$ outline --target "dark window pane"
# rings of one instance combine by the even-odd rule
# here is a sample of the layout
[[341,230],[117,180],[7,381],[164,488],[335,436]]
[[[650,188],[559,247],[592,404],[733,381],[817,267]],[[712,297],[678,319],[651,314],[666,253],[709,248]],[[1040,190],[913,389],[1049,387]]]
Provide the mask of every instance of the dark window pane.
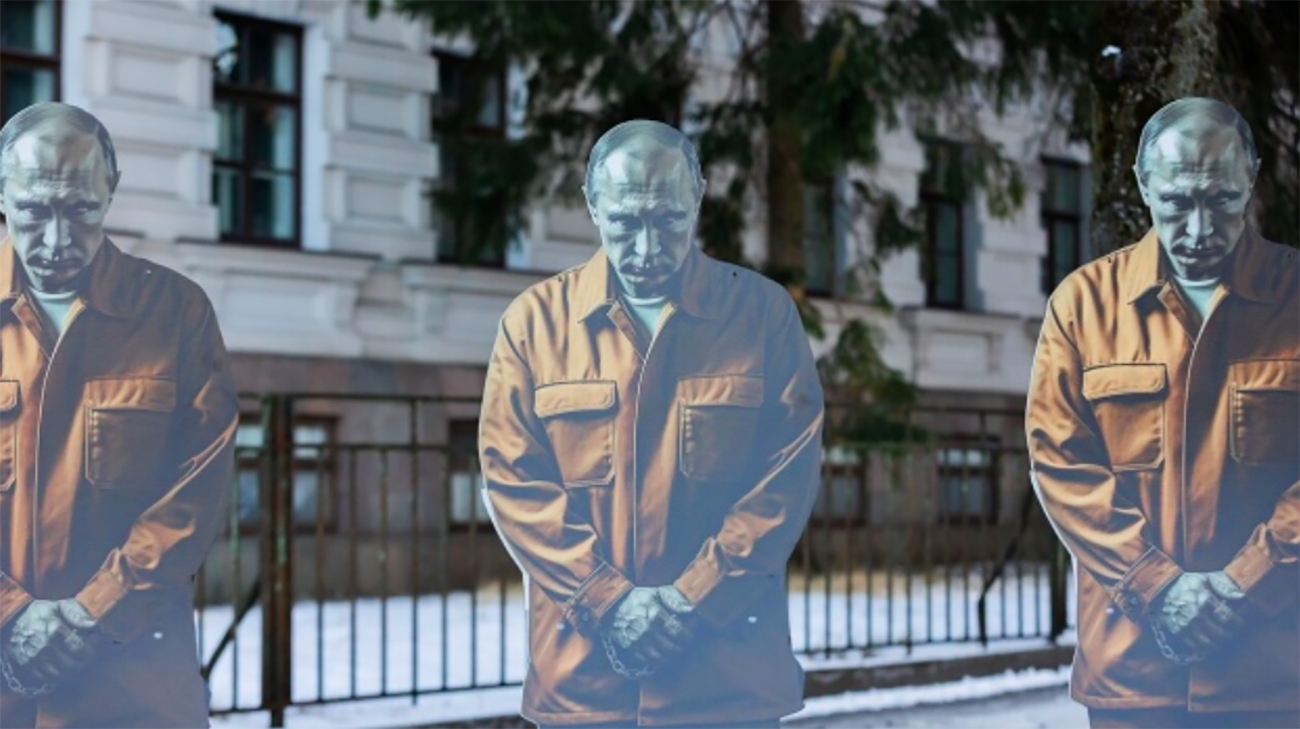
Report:
[[1079,186],[1080,168],[1069,165],[1048,163],[1048,185],[1045,208],[1049,211],[1075,213],[1079,212]]
[[832,212],[833,201],[830,184],[825,183],[804,185],[804,247],[806,286],[809,291],[820,293],[829,293],[832,287],[835,251]]
[[244,109],[236,103],[229,101],[217,101],[215,105],[217,113],[218,133],[218,147],[216,151],[216,159],[224,161],[241,161],[243,157],[244,133]]
[[501,92],[501,78],[494,75],[487,80],[483,91],[482,103],[479,110],[478,124],[483,127],[491,129],[498,129],[502,127],[503,114]]
[[297,128],[295,111],[288,107],[247,108],[248,132],[252,135],[253,151],[253,164],[258,167],[282,171],[290,171],[296,168],[296,136]]
[[248,54],[248,77],[245,81],[250,87],[288,93],[296,93],[297,55],[297,45],[295,37],[287,33],[270,29],[253,27],[248,30],[249,45]]
[[252,183],[252,234],[256,236],[287,239],[295,236],[294,205],[294,179],[292,175],[265,173],[254,173]]
[[239,171],[215,166],[212,181],[212,201],[218,209],[219,226],[222,234],[235,234],[241,231],[243,223],[242,201],[243,197],[242,176]]
[[1052,242],[1055,247],[1054,256],[1057,265],[1069,270],[1078,264],[1079,259],[1077,235],[1077,224],[1070,221],[1053,221],[1053,229]]
[[4,70],[0,84],[0,108],[5,116],[0,123],[7,122],[10,116],[35,103],[55,100],[56,73],[52,70],[12,67]]
[[949,255],[941,255],[937,257],[935,272],[936,276],[934,286],[936,303],[947,305],[960,305],[959,261],[957,257]]
[[935,224],[935,245],[937,251],[954,253],[960,251],[961,245],[959,238],[959,219],[957,206],[949,204],[941,204],[934,207],[936,217]]
[[57,32],[55,20],[54,0],[5,0],[0,6],[0,48],[42,55],[55,55]]

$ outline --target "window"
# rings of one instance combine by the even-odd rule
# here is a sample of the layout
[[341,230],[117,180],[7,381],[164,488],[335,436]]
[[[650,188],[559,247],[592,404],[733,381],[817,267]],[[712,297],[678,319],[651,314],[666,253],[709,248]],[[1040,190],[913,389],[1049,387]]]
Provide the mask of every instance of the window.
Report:
[[[293,493],[293,523],[296,531],[310,532],[316,530],[318,510],[325,530],[333,532],[337,529],[336,496],[336,420],[331,417],[301,415],[295,418],[294,432]],[[239,501],[231,507],[237,509],[241,532],[255,532],[260,528],[262,511],[260,493],[263,458],[269,458],[269,450],[263,447],[264,431],[259,413],[242,414],[236,437],[236,456],[238,467]]]
[[488,508],[484,501],[483,483],[479,467],[477,446],[478,434],[478,419],[450,420],[448,448],[450,515],[449,521],[452,531],[468,530],[472,517],[481,525],[487,525],[491,529],[491,520]]
[[996,466],[998,443],[992,436],[983,442],[976,438],[949,440],[940,447],[936,454],[937,483],[936,508],[938,521],[942,524],[979,524],[994,523],[998,510]]
[[60,96],[60,39],[61,3],[51,0],[5,0],[0,6],[0,127],[17,112],[35,103],[58,100]]
[[863,451],[851,450],[835,445],[824,452],[822,471],[822,483],[810,519],[811,524],[830,526],[859,525],[866,523],[867,513],[866,488],[866,465]]
[[925,220],[925,241],[921,253],[922,275],[926,285],[926,305],[935,308],[961,309],[964,305],[964,238],[962,220],[963,203],[960,197],[961,145],[949,142],[933,142],[926,145],[926,167],[921,180],[920,198]]
[[[439,89],[432,102],[433,138],[440,141],[439,148],[441,167],[439,185],[442,190],[453,191],[460,185],[469,184],[468,170],[464,161],[466,150],[458,147],[458,141],[471,146],[476,140],[504,140],[506,127],[506,89],[504,72],[485,68],[466,57],[435,51],[439,76]],[[460,262],[460,248],[471,240],[471,233],[456,230],[453,219],[435,210],[439,232],[437,260],[445,263]],[[478,106],[477,114],[468,126],[457,130],[455,136],[445,133],[459,120],[453,120],[467,105],[476,102]],[[504,251],[480,251],[476,262],[480,267],[504,267]]]
[[808,294],[829,297],[834,295],[835,279],[838,270],[834,218],[835,201],[834,178],[804,184],[804,229],[805,288]]
[[286,248],[300,247],[301,145],[301,30],[295,26],[217,12],[217,51],[213,60],[214,97],[218,126],[218,142],[213,161],[212,201],[218,210],[220,239]]
[[1063,160],[1045,160],[1046,183],[1041,206],[1043,225],[1047,232],[1047,254],[1043,260],[1042,273],[1042,292],[1049,295],[1063,279],[1083,262],[1081,230],[1083,215],[1081,191],[1082,187],[1083,167],[1077,163]]

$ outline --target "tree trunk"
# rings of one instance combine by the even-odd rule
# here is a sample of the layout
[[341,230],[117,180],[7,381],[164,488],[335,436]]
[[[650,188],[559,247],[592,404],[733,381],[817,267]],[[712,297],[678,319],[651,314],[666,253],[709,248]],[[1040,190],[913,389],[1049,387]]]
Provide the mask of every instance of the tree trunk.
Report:
[[804,31],[801,1],[780,0],[766,3],[766,19],[769,47],[766,99],[769,114],[766,169],[767,204],[768,266],[770,274],[788,285],[796,301],[803,300],[803,188],[800,162],[803,131],[798,110],[798,91],[785,60],[790,57],[789,51],[802,42]]
[[1100,256],[1139,240],[1151,226],[1150,213],[1142,201],[1133,171],[1141,131],[1147,120],[1166,103],[1188,96],[1216,96],[1216,78],[1218,0],[1169,1],[1117,0],[1106,3],[1096,57],[1090,73],[1093,102],[1093,210],[1090,224],[1093,256]]

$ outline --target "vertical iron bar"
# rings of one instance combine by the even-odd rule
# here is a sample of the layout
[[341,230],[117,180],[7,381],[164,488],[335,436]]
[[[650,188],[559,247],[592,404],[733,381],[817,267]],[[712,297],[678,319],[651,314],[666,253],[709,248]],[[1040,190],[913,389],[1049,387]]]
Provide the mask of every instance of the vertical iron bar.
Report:
[[411,521],[409,527],[411,538],[409,559],[411,566],[411,629],[412,633],[411,660],[412,682],[410,698],[413,706],[418,703],[419,672],[419,609],[422,595],[419,582],[421,553],[419,547],[420,526],[419,509],[419,434],[418,401],[412,398],[408,400],[410,461],[409,474],[409,492]]
[[469,498],[469,551],[471,580],[470,597],[470,686],[477,687],[478,683],[477,659],[478,655],[478,623],[477,596],[480,585],[480,577],[478,533],[478,519],[477,500],[471,480]]
[[357,469],[358,451],[357,447],[349,447],[349,523],[350,527],[349,582],[350,659],[350,697],[357,698],[358,664],[357,605],[359,594],[358,584],[359,554],[359,514],[357,500],[358,484]]
[[390,542],[388,497],[389,485],[389,461],[390,451],[388,445],[381,445],[379,449],[380,461],[380,549],[378,555],[380,566],[381,600],[380,613],[381,637],[380,695],[388,695],[388,622],[389,590],[389,554]]
[[864,521],[865,551],[866,600],[865,607],[867,640],[865,648],[869,651],[874,641],[873,631],[874,595],[873,583],[874,579],[874,564],[873,553],[875,548],[874,541],[873,517],[871,493],[871,470],[872,466],[871,451],[863,448],[863,459],[862,485],[865,496]]
[[333,454],[328,451],[328,436],[325,443],[318,444],[316,450],[316,519],[315,542],[315,588],[317,607],[316,635],[317,639],[317,700],[323,700],[324,652],[325,648],[323,611],[325,602],[324,580],[325,542],[325,515],[324,506],[330,492],[326,484],[324,464],[326,458],[333,458]]

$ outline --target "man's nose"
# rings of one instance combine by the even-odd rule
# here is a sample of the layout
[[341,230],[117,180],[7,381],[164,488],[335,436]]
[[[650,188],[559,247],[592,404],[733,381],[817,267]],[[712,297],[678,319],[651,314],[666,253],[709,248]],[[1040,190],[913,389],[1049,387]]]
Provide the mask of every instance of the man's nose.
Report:
[[659,252],[660,244],[660,235],[654,230],[654,226],[644,225],[636,237],[634,247],[634,251],[642,261],[649,262],[652,257]]
[[1213,233],[1212,214],[1208,206],[1197,204],[1189,216],[1188,227],[1188,234],[1193,240],[1198,241],[1206,239]]
[[70,226],[67,220],[61,215],[55,214],[45,226],[44,237],[46,246],[52,250],[61,250],[70,247],[71,243]]

